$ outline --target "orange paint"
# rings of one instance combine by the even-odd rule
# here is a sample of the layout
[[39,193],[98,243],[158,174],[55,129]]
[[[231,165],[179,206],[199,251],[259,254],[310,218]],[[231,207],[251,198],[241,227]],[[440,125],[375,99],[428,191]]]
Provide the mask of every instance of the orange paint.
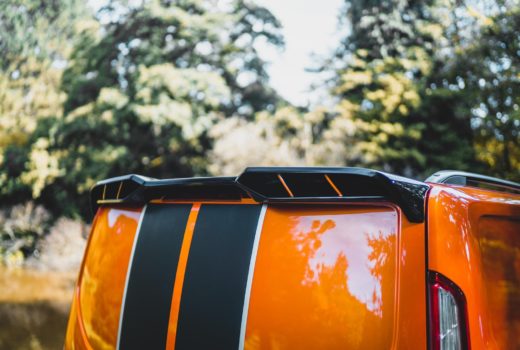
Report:
[[[296,349],[319,348],[380,349],[425,349],[427,329],[426,314],[426,274],[428,269],[441,273],[462,289],[466,297],[471,350],[520,348],[520,286],[520,195],[466,187],[431,184],[426,204],[426,223],[410,223],[395,204],[387,203],[302,203],[268,204],[259,242],[250,295],[245,332],[245,348],[250,349]],[[142,209],[101,207],[97,213],[74,295],[64,349],[116,348],[121,306],[129,261]],[[194,229],[201,204],[253,204],[252,198],[236,200],[196,202],[192,207],[185,231],[176,274],[169,319],[166,348],[174,349],[184,279]],[[153,203],[194,203],[187,200],[158,200]],[[333,182],[325,175],[332,188],[341,196]],[[292,194],[280,175],[281,184]]]
[[[246,327],[245,347],[249,349],[334,348],[425,348],[426,340],[426,325],[424,224],[410,224],[395,205],[380,203],[351,204],[314,203],[269,205],[261,234],[253,281]],[[137,226],[136,212],[112,212],[112,227],[109,223],[109,208],[102,208],[98,215],[80,280],[80,307],[71,311],[71,320],[76,319],[75,325],[69,322],[66,349],[115,348],[120,310],[125,276],[118,282],[106,271],[119,271],[117,275],[126,276],[127,266]],[[174,349],[183,281],[194,228],[201,203],[196,202],[192,208],[183,240],[172,298],[166,348]],[[95,286],[102,287],[106,295],[95,294]],[[121,239],[116,232],[128,234],[128,240]]]
[[334,183],[329,177],[329,176],[325,174],[324,176],[327,181],[329,184],[334,190],[339,197],[341,197],[344,195],[341,192]]
[[[400,213],[394,206],[315,205],[270,205],[267,211],[261,235],[252,286],[247,323],[245,349],[293,349],[316,348],[329,349],[406,348],[424,348],[426,343],[425,333],[417,329],[417,324],[425,322],[424,241],[424,226],[405,223],[401,229]],[[410,277],[416,275],[410,282],[396,277],[401,274]],[[399,329],[400,325],[413,326],[413,332]],[[418,249],[417,253],[405,253],[404,249]],[[408,298],[405,303],[398,301],[404,294]],[[411,283],[419,283],[410,290]]]
[[395,341],[393,349],[426,349],[426,283],[425,279],[426,269],[425,223],[418,224],[409,222],[404,215],[401,214],[399,249],[398,259],[399,259],[397,275],[396,277],[399,281],[396,300],[398,312],[396,316]]
[[517,336],[520,329],[520,281],[520,240],[517,236],[520,232],[520,196],[506,193],[466,187],[436,185],[432,188],[428,201],[428,238],[429,269],[442,273],[461,288],[466,296],[471,349],[511,349],[520,347],[520,342]]
[[[80,319],[77,313],[77,296],[76,289],[73,295],[73,298],[67,328],[64,349],[87,349],[87,347],[81,345],[84,345],[84,341],[82,340],[81,331],[79,328]],[[76,338],[79,334],[80,341],[77,341]]]
[[[89,342],[86,330],[85,331],[84,320],[83,315],[81,311],[81,307],[78,307],[76,311],[77,315],[76,330],[75,329],[76,335],[77,338],[83,340],[79,343],[83,345],[85,349],[92,349],[92,347]],[[76,286],[76,291],[75,296],[79,304],[80,298],[80,288]]]
[[195,226],[201,203],[195,203],[192,208],[188,219],[186,229],[184,235],[179,258],[174,285],[173,295],[171,304],[167,338],[166,349],[174,349],[176,337],[178,321],[178,316],[180,308],[180,304],[184,279],[187,263],[189,253],[193,236]]
[[[92,239],[92,234],[90,234],[87,243],[78,276],[77,282],[75,287],[71,305],[71,309],[68,321],[64,349],[91,349],[91,346],[87,343],[87,339],[83,325],[82,317],[78,310],[79,298],[79,285],[84,267],[87,253]],[[101,210],[96,213],[92,224],[92,228],[96,227]]]
[[141,215],[141,209],[125,208],[111,208],[101,207],[98,212],[90,237],[78,282],[77,292],[74,299],[75,315],[71,315],[69,322],[69,328],[74,327],[73,337],[67,336],[65,348],[70,349],[76,348],[85,349],[115,348],[116,346],[121,306],[126,280],[128,266],[139,219]]
[[290,197],[294,197],[293,193],[292,192],[286,183],[283,178],[279,173],[277,176],[279,180],[289,195]]

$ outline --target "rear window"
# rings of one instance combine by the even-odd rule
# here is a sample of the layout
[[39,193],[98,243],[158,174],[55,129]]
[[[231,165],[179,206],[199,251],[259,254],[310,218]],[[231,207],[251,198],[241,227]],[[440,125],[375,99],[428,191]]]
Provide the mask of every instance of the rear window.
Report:
[[337,348],[356,349],[383,349],[391,347],[394,327],[398,225],[398,214],[394,209],[381,207],[310,206],[296,206],[280,205],[268,207],[261,233],[249,308],[245,341],[245,349],[271,348],[290,349],[333,349]]
[[478,238],[481,251],[486,295],[487,310],[490,310],[488,318],[492,328],[492,333],[499,348],[508,349],[516,349],[520,348],[520,310],[520,220],[515,220],[511,218],[494,216],[484,216],[479,221]]

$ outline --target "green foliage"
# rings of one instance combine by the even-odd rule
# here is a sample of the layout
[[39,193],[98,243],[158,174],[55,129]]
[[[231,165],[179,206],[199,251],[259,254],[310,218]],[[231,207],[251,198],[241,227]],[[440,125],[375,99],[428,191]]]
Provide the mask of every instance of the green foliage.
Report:
[[331,82],[331,93],[339,99],[336,119],[331,122],[331,127],[341,130],[336,124],[350,126],[342,132],[336,132],[329,143],[340,142],[351,145],[344,149],[343,163],[379,168],[408,175],[425,176],[439,169],[455,169],[486,173],[515,180],[520,180],[518,100],[514,93],[518,88],[520,66],[518,1],[488,1],[470,4],[440,0],[424,2],[398,1],[373,2],[369,1],[349,1],[344,9],[343,26],[350,29],[328,66],[334,67],[335,77]]
[[134,98],[138,92],[138,84],[142,67],[168,64],[177,69],[191,69],[201,73],[214,72],[222,78],[232,93],[232,98],[219,104],[219,110],[229,115],[235,113],[247,116],[256,111],[266,109],[273,110],[278,99],[273,90],[267,86],[267,74],[262,60],[254,47],[259,42],[266,42],[276,46],[283,46],[283,40],[279,32],[280,24],[266,9],[241,0],[234,0],[226,4],[195,0],[173,1],[148,0],[136,8],[129,7],[122,13],[114,14],[118,2],[111,2],[111,6],[102,10],[100,16],[114,19],[102,28],[104,33],[85,33],[80,39],[72,58],[74,63],[64,76],[63,87],[69,97],[65,105],[66,113],[95,100],[103,87],[118,87],[130,98]]
[[[339,15],[342,40],[322,68],[332,76],[326,83],[334,103],[305,110],[287,104],[270,86],[265,64],[257,50],[267,45],[282,49],[281,23],[266,9],[248,0],[209,1],[205,0],[149,0],[141,1],[109,0],[94,17],[80,0],[21,0],[0,3],[0,198],[3,208],[30,202],[43,206],[50,217],[67,216],[89,218],[88,190],[99,179],[133,172],[161,178],[239,172],[245,165],[346,165],[378,168],[420,178],[444,168],[479,172],[520,180],[520,101],[516,94],[520,87],[520,8],[517,0],[491,0],[462,3],[450,0],[408,1],[347,0]],[[39,234],[29,234],[37,241]]]
[[49,140],[49,153],[59,158],[59,168],[66,173],[54,181],[52,186],[41,192],[45,201],[62,212],[72,209],[88,217],[87,192],[93,184],[103,178],[133,172],[158,177],[180,177],[206,173],[208,164],[205,154],[211,147],[207,132],[217,121],[230,116],[249,119],[259,110],[273,110],[281,100],[267,84],[268,79],[264,63],[254,47],[260,41],[277,46],[283,45],[278,22],[266,9],[241,0],[216,5],[205,1],[189,0],[175,2],[150,0],[137,7],[127,7],[121,12],[121,2],[113,1],[98,14],[100,20],[109,19],[106,25],[88,27],[80,35],[71,57],[71,64],[63,74],[62,87],[67,96],[64,106],[64,117],[56,120],[50,129],[43,130]]
[[464,98],[470,107],[469,112],[472,116],[472,125],[475,132],[475,143],[479,159],[485,163],[490,174],[510,178],[514,180],[520,180],[520,94],[520,38],[518,30],[520,26],[520,8],[518,2],[513,8],[503,7],[493,14],[486,18],[480,34],[468,49],[460,53],[459,62],[456,68],[460,80],[464,86]]
[[38,135],[37,130],[41,129],[44,120],[61,117],[65,95],[60,88],[64,65],[72,47],[71,39],[77,27],[88,14],[82,2],[65,0],[44,1],[38,0],[15,1],[5,1],[0,4],[0,50],[2,58],[0,64],[0,195],[2,206],[9,206],[15,203],[22,203],[34,198],[38,200],[43,189],[63,173],[54,154],[49,153],[47,148],[50,143],[47,135]]
[[32,253],[36,247],[37,242],[44,234],[50,223],[50,215],[42,206],[38,206],[31,202],[14,206],[4,211],[0,212],[0,264],[13,265],[20,265],[23,261],[24,257]]
[[0,2],[0,58],[0,70],[8,70],[21,63],[30,57],[48,61],[63,60],[67,57],[63,46],[75,33],[75,25],[85,16],[86,10],[84,1],[78,0],[23,0],[11,1],[7,0]]
[[443,87],[445,51],[450,49],[443,46],[448,42],[450,20],[444,20],[443,12],[439,13],[439,3],[433,2],[389,1],[380,2],[360,1],[351,1],[344,7],[344,26],[351,28],[332,59],[342,58],[339,62],[335,62],[335,78],[331,83],[331,93],[340,100],[336,108],[337,116],[330,127],[341,129],[335,125],[351,125],[343,132],[335,133],[329,143],[340,142],[353,145],[345,149],[343,163],[378,168],[411,176],[423,176],[442,168],[453,168],[476,171],[469,116],[459,114],[458,93]]

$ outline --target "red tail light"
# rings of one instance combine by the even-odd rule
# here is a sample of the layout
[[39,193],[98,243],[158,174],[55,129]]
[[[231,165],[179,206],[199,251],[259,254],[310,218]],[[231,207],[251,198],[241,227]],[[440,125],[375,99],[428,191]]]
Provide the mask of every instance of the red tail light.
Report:
[[461,289],[451,281],[439,273],[430,271],[429,274],[429,289],[430,341],[430,350],[469,350],[469,335],[467,325],[467,316],[466,299]]

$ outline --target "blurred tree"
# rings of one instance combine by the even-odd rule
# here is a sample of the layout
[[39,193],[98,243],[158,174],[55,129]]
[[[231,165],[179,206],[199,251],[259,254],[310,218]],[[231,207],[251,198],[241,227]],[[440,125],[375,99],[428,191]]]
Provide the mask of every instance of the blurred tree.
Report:
[[148,0],[136,7],[129,5],[123,6],[124,2],[113,0],[97,15],[108,24],[103,26],[103,33],[97,37],[85,36],[80,39],[73,55],[75,64],[67,72],[64,78],[63,86],[69,97],[66,103],[66,112],[95,100],[103,87],[117,87],[130,97],[135,96],[140,65],[147,67],[167,63],[178,69],[195,69],[200,72],[217,72],[223,79],[234,97],[221,107],[225,112],[251,116],[252,112],[265,109],[273,110],[279,99],[275,92],[267,86],[268,78],[264,64],[257,51],[257,46],[268,44],[283,47],[283,39],[280,32],[280,23],[267,9],[245,0],[212,1],[192,0]]
[[[44,234],[51,218],[46,209],[41,206],[42,199],[40,195],[44,187],[63,173],[59,168],[57,156],[48,150],[49,140],[36,134],[42,122],[61,116],[65,94],[60,90],[61,79],[72,45],[72,38],[77,28],[89,15],[83,1],[73,0],[21,0],[0,2],[0,213],[0,257],[9,262],[32,252],[38,239]],[[36,205],[30,199],[37,198]]]
[[65,117],[55,122],[50,129],[50,153],[59,154],[59,167],[66,173],[41,193],[59,210],[70,208],[71,199],[84,215],[88,214],[87,191],[99,179],[131,172],[136,172],[157,177],[179,177],[205,173],[208,163],[204,153],[211,147],[207,132],[216,121],[231,116],[252,120],[255,111],[272,110],[282,101],[269,86],[265,65],[257,51],[257,45],[283,46],[279,22],[268,10],[249,1],[149,0],[134,6],[118,1],[112,1],[97,14],[102,27],[84,31],[78,38],[76,47],[71,56],[72,63],[63,76],[62,87],[68,96],[64,104]]
[[239,117],[228,118],[217,123],[210,131],[209,135],[215,140],[209,155],[210,164],[208,168],[209,172],[215,175],[226,175],[230,176],[239,174],[248,166],[300,166],[321,164],[321,149],[317,140],[322,132],[322,128],[329,113],[324,109],[316,109],[310,112],[305,112],[289,105],[277,109],[275,113],[263,112],[258,112],[252,122]]
[[[30,57],[45,61],[50,61],[56,64],[63,64],[67,56],[68,44],[75,33],[77,21],[83,18],[88,17],[89,13],[84,1],[78,0],[21,0],[13,1],[8,0],[0,2],[0,53],[1,61],[0,68],[4,71],[16,69],[17,65],[21,64]],[[15,77],[20,76],[15,73]]]
[[520,97],[518,93],[520,89],[520,4],[517,0],[494,8],[491,14],[478,13],[483,23],[478,34],[467,48],[459,53],[458,64],[455,68],[459,74],[458,78],[464,87],[464,101],[469,106],[468,112],[472,117],[472,124],[475,131],[475,145],[479,159],[486,164],[488,173],[498,176],[520,181]]
[[315,108],[309,112],[290,107],[268,86],[268,75],[257,51],[268,46],[283,47],[279,21],[266,9],[247,0],[182,0],[108,1],[93,20],[91,13],[78,0],[24,0],[1,2],[0,7],[0,178],[0,197],[5,204],[33,200],[51,210],[54,215],[87,215],[88,190],[98,179],[135,171],[157,177],[188,176],[207,173],[236,173],[247,164],[355,165],[378,168],[412,176],[423,176],[443,167],[482,172],[519,179],[519,131],[518,100],[514,95],[519,80],[518,0],[492,0],[478,1],[432,0],[421,2],[406,0],[379,1],[363,0],[346,1],[340,14],[341,44],[323,67],[334,77],[328,82],[335,108]]
[[41,121],[48,118],[55,118],[62,115],[62,106],[66,96],[60,88],[62,74],[72,47],[72,37],[84,19],[88,19],[89,13],[81,1],[61,0],[48,1],[38,0],[24,0],[22,1],[5,1],[0,3],[0,51],[2,59],[0,61],[0,195],[4,204],[23,202],[39,195],[43,187],[58,175],[57,160],[49,154],[44,146],[48,141],[38,138],[34,133]]
[[475,164],[469,116],[459,112],[457,105],[457,92],[452,92],[438,82],[443,80],[443,70],[446,54],[451,48],[446,46],[449,26],[437,12],[439,4],[434,1],[421,2],[402,0],[380,2],[362,0],[347,2],[340,17],[340,23],[347,30],[342,43],[326,66],[334,68],[335,78],[330,81],[331,92],[339,100],[336,108],[337,116],[330,124],[330,128],[337,130],[324,139],[326,147],[340,152],[339,144],[348,144],[342,149],[345,164],[378,168],[411,176],[425,175],[440,168],[475,169]]

